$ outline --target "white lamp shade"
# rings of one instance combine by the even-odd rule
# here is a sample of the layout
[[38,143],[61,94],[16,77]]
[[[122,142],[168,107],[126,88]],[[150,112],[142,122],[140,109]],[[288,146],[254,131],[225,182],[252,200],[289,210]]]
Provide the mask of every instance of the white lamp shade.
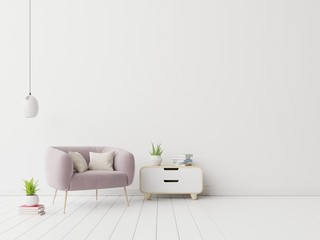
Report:
[[37,100],[34,96],[30,95],[29,95],[27,96],[26,96],[23,102],[23,112],[25,117],[28,118],[32,118],[37,116],[39,109],[39,105]]

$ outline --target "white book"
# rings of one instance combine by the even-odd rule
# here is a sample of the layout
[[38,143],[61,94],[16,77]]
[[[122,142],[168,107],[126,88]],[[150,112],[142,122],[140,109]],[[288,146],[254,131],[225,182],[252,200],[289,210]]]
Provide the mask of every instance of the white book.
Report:
[[20,215],[40,215],[40,216],[45,214],[45,211],[40,211],[42,212],[20,212]]
[[40,209],[42,210],[19,210],[19,213],[39,213],[44,211],[44,209]]
[[171,161],[179,163],[186,163],[193,162],[193,160],[191,159],[174,159]]
[[192,158],[177,158],[173,157],[172,160],[192,160],[194,158],[190,157]]
[[182,159],[186,159],[194,157],[193,156],[193,154],[175,154],[177,155],[173,155],[172,158]]

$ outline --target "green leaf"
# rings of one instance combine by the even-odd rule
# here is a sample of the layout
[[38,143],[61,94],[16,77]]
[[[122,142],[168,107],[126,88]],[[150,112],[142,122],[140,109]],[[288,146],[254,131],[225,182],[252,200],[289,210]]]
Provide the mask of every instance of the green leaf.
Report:
[[40,189],[37,189],[38,183],[38,181],[34,182],[34,178],[29,179],[31,180],[24,179],[26,180],[23,180],[26,194],[27,196],[36,194],[36,192]]
[[163,153],[163,149],[161,148],[161,144],[157,144],[155,148],[155,146],[152,142],[152,152],[149,153],[152,155],[162,156],[160,155]]

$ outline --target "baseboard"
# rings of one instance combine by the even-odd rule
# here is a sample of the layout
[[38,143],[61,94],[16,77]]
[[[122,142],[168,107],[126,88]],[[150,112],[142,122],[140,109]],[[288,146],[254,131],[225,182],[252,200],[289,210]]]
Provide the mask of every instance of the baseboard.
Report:
[[[227,193],[223,194],[217,194],[214,189],[213,187],[204,187],[203,192],[198,195],[207,196],[320,196],[319,194],[274,194],[270,193],[262,194],[240,194],[242,193],[235,194],[231,194]],[[103,189],[99,190],[99,195],[124,195],[124,191],[123,188],[113,188],[111,189]],[[69,195],[80,196],[95,196],[95,190],[85,190],[83,191],[71,191],[70,190]],[[6,190],[0,190],[0,196],[23,196],[24,192],[22,191]],[[128,195],[133,195],[140,196],[144,194],[142,193],[141,193],[139,189],[127,187],[127,191]],[[44,189],[46,190],[42,190],[37,194],[40,196],[52,196],[54,193],[54,189]],[[63,191],[58,191],[58,195],[63,195]]]
[[[113,188],[111,189],[100,189],[99,192],[100,195],[124,195],[124,189],[122,188]],[[84,190],[82,191],[70,191],[68,195],[73,196],[71,195],[78,196],[95,196],[96,193],[95,190]],[[24,192],[21,191],[19,192],[11,190],[0,190],[0,196],[23,196]],[[54,195],[55,190],[53,189],[50,189],[46,190],[42,190],[37,193],[40,196],[49,196]],[[140,189],[131,189],[127,188],[127,191],[128,195],[144,195],[138,190]],[[59,191],[58,190],[57,195],[63,195],[65,191]]]
[[[123,188],[113,188],[111,189],[103,189],[99,190],[99,195],[124,195],[124,191]],[[70,196],[74,195],[75,196],[95,196],[96,193],[95,190],[85,190],[83,191],[70,191],[69,194]],[[22,192],[17,192],[10,190],[4,190],[0,191],[0,196],[22,196],[25,194]],[[139,196],[144,194],[138,189],[134,188],[127,188],[127,191],[128,195],[135,195]],[[42,190],[37,194],[40,196],[49,196],[54,195],[54,189],[50,189],[52,190]],[[208,195],[209,190],[207,192],[205,188],[201,195]],[[57,193],[58,195],[62,195],[65,193],[62,191],[58,191]]]

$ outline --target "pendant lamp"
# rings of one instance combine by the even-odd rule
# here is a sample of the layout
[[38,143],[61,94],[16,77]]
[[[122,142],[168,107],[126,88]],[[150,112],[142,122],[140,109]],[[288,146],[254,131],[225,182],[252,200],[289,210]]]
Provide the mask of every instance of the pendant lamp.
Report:
[[39,105],[37,100],[31,93],[31,45],[32,47],[31,42],[31,0],[29,0],[29,95],[26,96],[23,102],[23,112],[25,117],[28,118],[33,118],[37,116],[39,109]]

